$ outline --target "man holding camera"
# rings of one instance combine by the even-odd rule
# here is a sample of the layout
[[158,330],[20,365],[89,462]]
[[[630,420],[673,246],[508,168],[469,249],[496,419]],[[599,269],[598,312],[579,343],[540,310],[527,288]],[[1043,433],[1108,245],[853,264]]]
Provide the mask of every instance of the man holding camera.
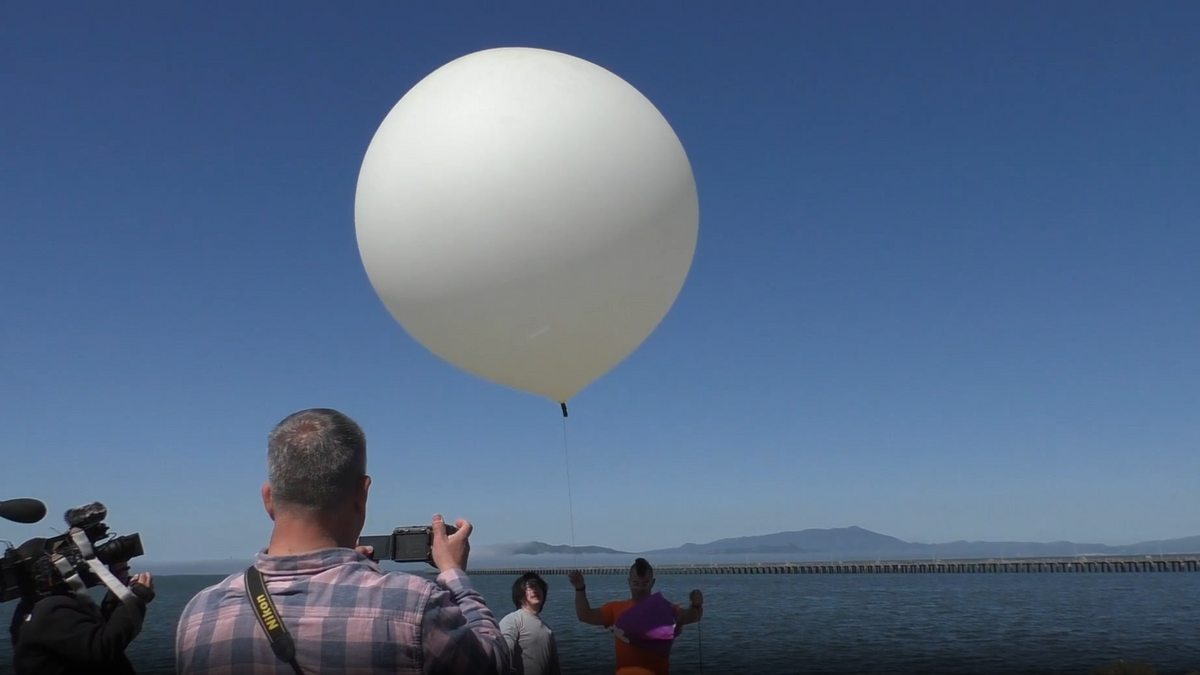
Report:
[[459,519],[457,532],[449,536],[441,515],[433,516],[432,560],[440,571],[436,583],[405,572],[382,572],[358,543],[364,523],[370,478],[366,473],[366,440],[358,425],[342,413],[328,409],[308,409],[283,419],[268,438],[268,480],[261,490],[264,505],[274,524],[268,547],[259,553],[253,567],[200,592],[188,603],[179,619],[176,642],[177,675],[232,675],[329,673],[452,674],[506,675],[511,656],[494,617],[465,574],[472,525]]
[[55,566],[61,556],[46,556],[44,538],[27,541],[18,551],[22,557],[33,561],[31,578],[23,585],[21,599],[14,613],[10,630],[13,646],[13,665],[16,675],[135,675],[135,671],[124,651],[140,633],[147,605],[154,597],[152,576],[145,573],[130,577],[128,562],[111,564],[109,570],[115,579],[130,589],[132,595],[123,601],[110,591],[99,606],[87,592],[73,589],[55,576]]

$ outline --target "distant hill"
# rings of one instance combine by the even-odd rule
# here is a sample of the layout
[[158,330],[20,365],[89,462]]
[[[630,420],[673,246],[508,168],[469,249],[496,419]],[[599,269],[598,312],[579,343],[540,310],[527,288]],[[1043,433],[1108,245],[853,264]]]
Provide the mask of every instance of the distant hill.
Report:
[[848,528],[812,529],[716,540],[705,544],[686,544],[676,548],[647,551],[644,555],[692,555],[707,556],[753,553],[795,552],[795,560],[836,558],[841,560],[870,559],[926,559],[1043,557],[1089,555],[1148,555],[1186,553],[1200,553],[1200,536],[1160,541],[1147,541],[1127,546],[1068,542],[1012,542],[958,541],[934,544],[913,543],[853,526]]
[[816,529],[722,539],[704,544],[685,544],[675,548],[646,551],[646,555],[669,554],[727,555],[732,554],[792,552],[799,554],[817,554],[831,551],[872,553],[883,550],[895,550],[912,545],[898,539],[853,526],[848,528]]
[[[597,546],[580,546],[574,547],[567,545],[553,545],[537,541],[520,544],[514,544],[504,552],[510,555],[571,554],[604,554],[629,555],[628,552]],[[498,552],[499,546],[492,549]]]
[[1139,555],[1147,555],[1189,553],[1200,552],[1200,535],[1167,540],[1141,542],[1128,547],[1130,554]]
[[[640,555],[676,560],[734,556],[802,561],[806,560],[931,559],[1004,558],[1103,555],[1144,555],[1200,553],[1200,536],[1160,541],[1146,541],[1126,546],[1070,542],[960,541],[932,544],[910,542],[855,526],[844,528],[814,529],[721,539],[703,544],[690,543],[677,547],[635,552],[625,552],[597,546],[577,547],[577,555]],[[491,556],[571,554],[571,546],[556,546],[539,542],[511,544],[491,548]]]

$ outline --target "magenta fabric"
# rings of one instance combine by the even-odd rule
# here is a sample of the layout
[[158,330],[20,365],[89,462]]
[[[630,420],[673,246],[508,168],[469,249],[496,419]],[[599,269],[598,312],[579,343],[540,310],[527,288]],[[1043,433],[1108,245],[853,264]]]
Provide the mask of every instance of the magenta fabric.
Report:
[[623,637],[632,645],[668,659],[676,634],[676,617],[674,607],[660,593],[656,593],[620,614],[615,626]]

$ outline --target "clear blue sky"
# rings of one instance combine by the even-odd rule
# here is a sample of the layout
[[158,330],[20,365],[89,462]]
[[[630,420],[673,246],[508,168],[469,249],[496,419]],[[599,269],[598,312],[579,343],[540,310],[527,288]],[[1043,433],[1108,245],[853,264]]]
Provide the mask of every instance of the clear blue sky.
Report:
[[270,524],[259,502],[268,430],[300,407],[335,406],[357,419],[368,433],[372,490],[369,530],[426,522],[434,511],[474,520],[478,544],[517,540],[570,541],[560,417],[555,404],[465,375],[419,347],[387,313],[368,282],[356,249],[352,207],[359,163],[378,124],[407,89],[448,60],[491,46],[533,46],[565,51],[610,68],[650,97],[675,128],[691,158],[702,201],[700,239],[690,278],[674,308],[643,348],[571,402],[571,450],[577,543],[641,549],[779,530],[856,525],[907,539],[1060,539],[1112,543],[1200,534],[1195,497],[1200,464],[1200,222],[1200,7],[1191,3],[786,3],[650,9],[629,1],[598,9],[464,7],[434,14],[402,2],[266,10],[239,3],[142,3],[54,10],[35,3],[7,4],[0,19],[0,285],[0,399],[3,430],[0,497],[40,497],[52,512],[37,528],[0,523],[0,537],[20,541],[60,524],[63,509],[101,499],[118,531],[141,531],[152,560],[244,557],[265,543]]

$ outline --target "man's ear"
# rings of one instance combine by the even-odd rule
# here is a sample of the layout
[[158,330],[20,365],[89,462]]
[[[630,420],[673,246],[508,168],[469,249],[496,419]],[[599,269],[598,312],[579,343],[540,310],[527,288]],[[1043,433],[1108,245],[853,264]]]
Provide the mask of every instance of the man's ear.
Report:
[[356,510],[361,513],[365,513],[368,495],[371,482],[370,476],[364,476],[355,504]]
[[265,482],[262,487],[261,491],[263,503],[266,511],[271,520],[275,521],[275,513],[271,489],[269,482]]

